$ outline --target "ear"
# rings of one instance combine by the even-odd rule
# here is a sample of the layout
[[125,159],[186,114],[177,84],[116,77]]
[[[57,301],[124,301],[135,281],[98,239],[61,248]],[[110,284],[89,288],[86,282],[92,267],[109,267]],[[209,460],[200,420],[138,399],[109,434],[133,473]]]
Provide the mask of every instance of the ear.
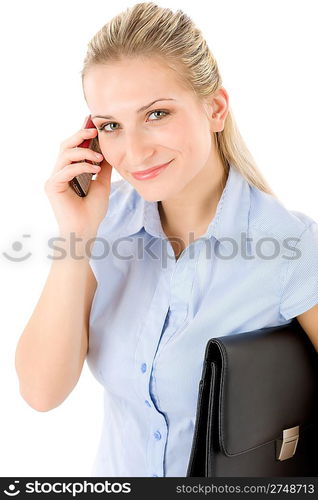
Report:
[[222,87],[205,99],[205,103],[204,106],[207,117],[210,123],[210,128],[211,132],[218,132],[224,130],[224,123],[227,115],[229,111],[229,97],[227,91]]

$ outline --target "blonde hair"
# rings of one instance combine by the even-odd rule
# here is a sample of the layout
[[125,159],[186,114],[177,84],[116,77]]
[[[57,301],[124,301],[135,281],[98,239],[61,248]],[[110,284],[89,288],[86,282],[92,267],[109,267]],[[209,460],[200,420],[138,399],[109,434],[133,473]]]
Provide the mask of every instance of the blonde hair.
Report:
[[[153,58],[160,59],[174,71],[180,85],[187,89],[191,89],[202,103],[215,92],[222,87],[222,81],[217,63],[200,31],[183,11],[179,9],[175,12],[168,8],[161,7],[152,2],[142,2],[134,5],[114,17],[98,31],[88,44],[88,48],[81,73],[83,90],[84,77],[90,68],[96,65],[100,65],[123,61],[126,58]],[[227,175],[231,163],[250,184],[266,193],[276,196],[259,170],[239,131],[229,104],[228,113],[225,119],[223,131],[215,132],[215,143]],[[97,137],[91,147],[100,152]]]

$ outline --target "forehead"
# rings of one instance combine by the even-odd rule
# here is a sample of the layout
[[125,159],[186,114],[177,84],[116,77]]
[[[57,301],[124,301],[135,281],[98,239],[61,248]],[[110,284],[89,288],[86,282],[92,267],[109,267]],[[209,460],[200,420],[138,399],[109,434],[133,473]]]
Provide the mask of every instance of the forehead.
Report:
[[129,59],[119,62],[110,63],[106,65],[97,65],[89,69],[84,78],[83,83],[86,100],[92,111],[100,112],[100,106],[106,102],[112,103],[116,102],[116,105],[121,102],[131,103],[137,107],[161,96],[170,97],[177,99],[189,99],[192,97],[190,92],[181,84],[179,75],[164,62],[146,59]]

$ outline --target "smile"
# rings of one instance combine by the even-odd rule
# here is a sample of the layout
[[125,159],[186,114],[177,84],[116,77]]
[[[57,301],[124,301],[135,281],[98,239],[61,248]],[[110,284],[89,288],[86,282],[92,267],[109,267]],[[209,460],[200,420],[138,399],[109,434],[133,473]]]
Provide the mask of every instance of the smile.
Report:
[[173,160],[171,160],[171,161],[159,167],[154,169],[150,172],[146,173],[138,172],[132,173],[133,177],[138,180],[146,180],[151,179],[155,177],[161,173]]

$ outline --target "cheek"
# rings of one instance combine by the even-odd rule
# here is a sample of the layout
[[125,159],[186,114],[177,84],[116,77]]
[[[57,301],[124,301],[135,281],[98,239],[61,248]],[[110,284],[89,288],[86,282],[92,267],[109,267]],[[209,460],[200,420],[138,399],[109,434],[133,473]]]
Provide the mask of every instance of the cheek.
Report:
[[194,146],[197,152],[198,158],[200,158],[201,162],[206,162],[209,156],[211,151],[212,141],[211,133],[208,127],[201,127],[199,132],[196,134],[196,138],[193,142],[193,146]]
[[211,134],[208,126],[203,122],[197,121],[199,122],[191,122],[190,125],[179,128],[179,135],[178,139],[181,146],[183,156],[185,161],[191,162],[192,168],[196,167],[200,169],[203,164],[207,161],[211,150]]
[[187,135],[185,131],[185,128],[181,120],[174,119],[164,125],[153,126],[153,127],[149,135],[150,139],[150,143],[156,146],[178,152],[182,152],[184,148],[187,144]]
[[173,151],[180,153],[184,157],[188,156],[192,148],[191,149],[192,138],[193,136],[191,128],[185,125],[183,119],[174,120],[168,127],[161,131],[161,140],[160,142]]
[[112,147],[112,141],[107,139],[103,135],[99,135],[99,146],[103,155],[107,162],[111,164],[111,165],[115,165],[118,163],[119,151],[114,147]]

